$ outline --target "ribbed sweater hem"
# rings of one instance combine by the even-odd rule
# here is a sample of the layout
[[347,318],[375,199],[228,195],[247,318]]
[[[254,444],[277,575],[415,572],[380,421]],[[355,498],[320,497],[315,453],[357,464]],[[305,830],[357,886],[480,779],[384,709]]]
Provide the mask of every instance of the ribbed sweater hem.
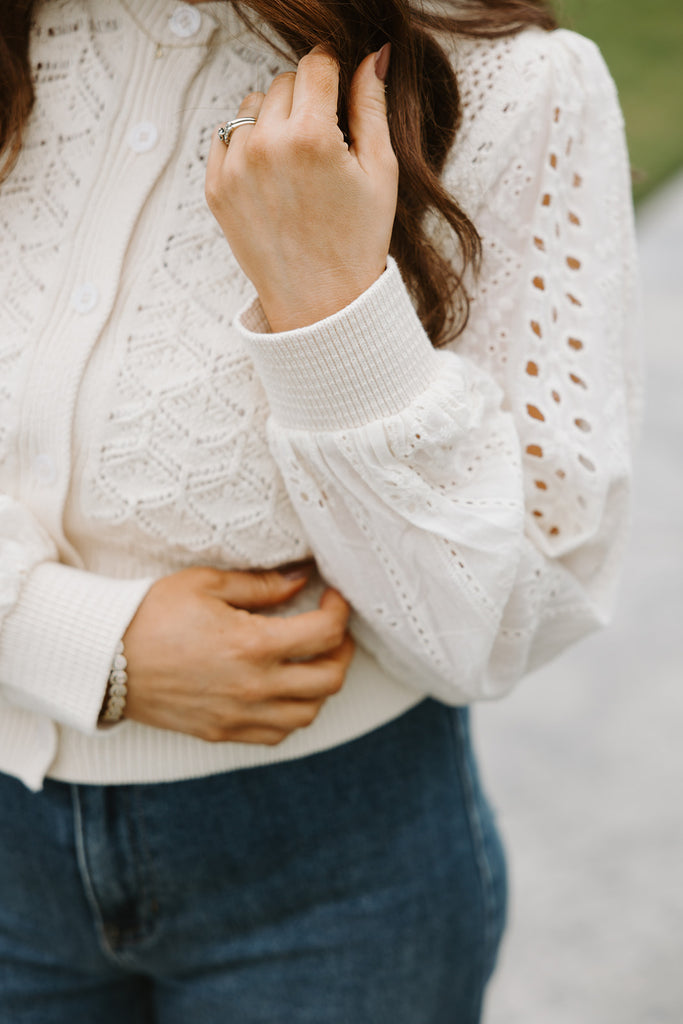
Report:
[[[194,778],[301,758],[348,742],[381,726],[399,716],[424,699],[426,695],[408,688],[384,672],[373,658],[358,648],[343,690],[328,700],[312,726],[295,732],[279,745],[273,746],[229,742],[214,744],[180,733],[155,729],[129,721],[91,736],[66,727],[53,726],[59,740],[49,749],[54,758],[44,769],[48,777],[67,782],[99,785],[149,783]],[[27,774],[31,763],[24,758],[8,733],[7,722],[0,720],[0,747],[9,757],[0,757],[0,770],[3,761],[12,766],[9,770],[33,789],[39,789],[43,780]],[[35,716],[35,728],[41,729],[42,743],[46,743],[46,721]],[[29,727],[22,712],[22,729]]]

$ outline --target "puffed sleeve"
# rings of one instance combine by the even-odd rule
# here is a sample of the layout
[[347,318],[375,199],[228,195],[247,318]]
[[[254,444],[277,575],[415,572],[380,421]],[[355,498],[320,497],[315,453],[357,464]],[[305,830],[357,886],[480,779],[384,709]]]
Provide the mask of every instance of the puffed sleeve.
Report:
[[467,207],[483,240],[482,272],[472,284],[472,312],[466,332],[447,350],[434,351],[421,326],[395,263],[353,304],[327,320],[298,331],[272,335],[257,302],[242,314],[239,326],[269,396],[269,442],[324,576],[353,604],[355,637],[396,676],[422,692],[455,704],[503,694],[524,674],[607,620],[624,547],[630,485],[632,429],[637,407],[637,367],[633,339],[635,313],[634,242],[628,163],[615,88],[595,46],[570,32],[531,32],[508,45],[479,113],[457,142],[444,179]]

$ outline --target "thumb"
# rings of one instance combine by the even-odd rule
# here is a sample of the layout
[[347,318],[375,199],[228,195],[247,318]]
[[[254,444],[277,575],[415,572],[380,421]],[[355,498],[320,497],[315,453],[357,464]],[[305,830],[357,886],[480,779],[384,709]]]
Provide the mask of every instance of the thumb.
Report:
[[388,70],[391,44],[386,42],[380,50],[367,56],[361,63],[354,74],[350,88],[348,115],[349,132],[351,141],[351,150],[365,169],[368,163],[383,159],[388,152],[393,156],[386,111],[385,82]]
[[210,593],[236,608],[248,610],[255,610],[280,604],[290,599],[304,587],[311,575],[312,563],[302,563],[292,567],[285,567],[281,570],[259,572],[239,571],[221,571],[218,580],[207,589]]

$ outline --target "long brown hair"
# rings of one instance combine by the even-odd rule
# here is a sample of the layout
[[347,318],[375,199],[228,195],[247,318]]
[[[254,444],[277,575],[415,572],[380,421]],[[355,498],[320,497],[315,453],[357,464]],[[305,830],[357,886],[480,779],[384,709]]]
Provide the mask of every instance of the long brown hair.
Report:
[[[468,300],[461,278],[466,268],[480,261],[480,241],[475,227],[439,179],[456,134],[461,111],[455,73],[437,37],[441,33],[491,38],[516,33],[530,24],[551,30],[557,24],[546,0],[440,0],[439,13],[429,12],[410,0],[230,0],[242,19],[258,33],[259,22],[268,24],[283,41],[283,53],[299,58],[321,42],[339,59],[341,69],[340,126],[346,129],[346,100],[353,71],[362,58],[389,40],[393,46],[387,86],[387,100],[392,141],[400,167],[398,205],[390,247],[412,292],[421,319],[434,344],[441,344],[457,335],[467,322]],[[0,5],[0,154],[4,155],[0,178],[8,174],[19,152],[23,130],[32,107],[33,95],[28,53],[31,13],[35,0],[8,0]],[[444,219],[459,239],[461,266],[456,268],[432,245],[425,221],[430,211]]]

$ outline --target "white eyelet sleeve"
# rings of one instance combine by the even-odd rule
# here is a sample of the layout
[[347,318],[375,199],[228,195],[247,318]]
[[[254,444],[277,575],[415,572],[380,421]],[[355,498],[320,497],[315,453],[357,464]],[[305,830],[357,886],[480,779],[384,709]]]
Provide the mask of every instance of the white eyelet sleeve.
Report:
[[417,318],[395,264],[353,304],[327,320],[298,331],[271,335],[257,301],[241,315],[239,326],[269,396],[269,442],[323,574],[353,604],[355,636],[396,676],[419,690],[453,704],[502,695],[523,675],[608,619],[627,529],[632,429],[638,406],[637,369],[633,338],[636,304],[634,241],[628,162],[616,92],[596,47],[570,32],[530,32],[497,68],[506,85],[496,90],[496,104],[459,135],[444,180],[463,199],[482,237],[484,258],[466,331],[449,350],[433,350]]

